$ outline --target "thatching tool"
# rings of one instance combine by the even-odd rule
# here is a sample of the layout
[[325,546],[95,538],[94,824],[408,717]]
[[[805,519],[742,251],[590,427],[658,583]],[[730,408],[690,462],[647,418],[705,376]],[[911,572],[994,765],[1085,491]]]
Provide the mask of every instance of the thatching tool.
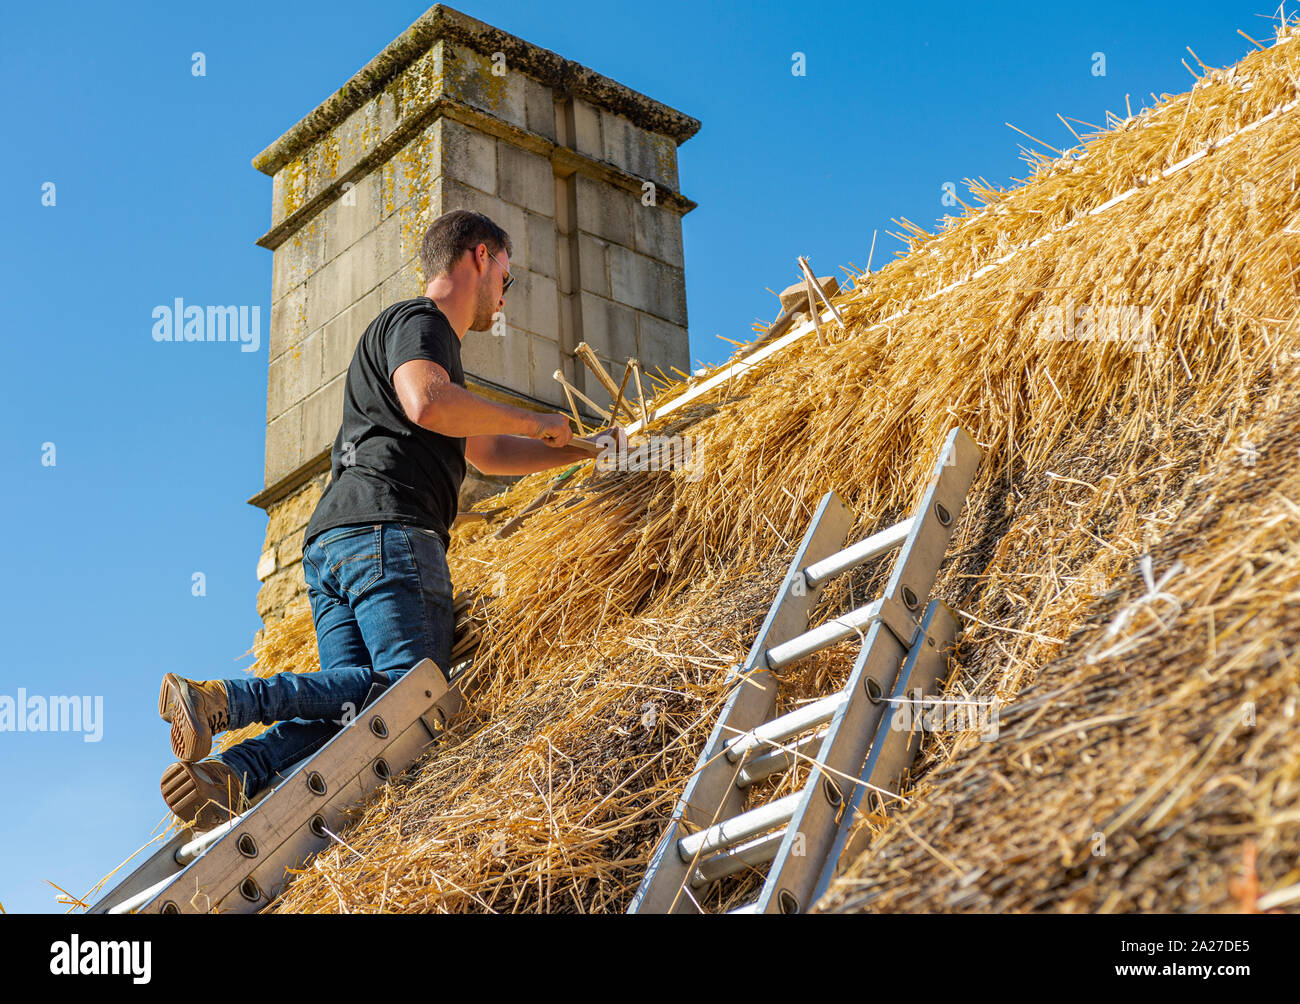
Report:
[[581,467],[582,463],[571,466],[552,480],[551,484],[524,507],[519,513],[504,524],[495,535],[495,539],[505,539],[512,535],[519,529],[529,516],[552,500],[568,478]]
[[507,507],[497,507],[486,510],[471,510],[463,512],[458,512],[453,521],[453,527],[480,520],[488,522],[506,510]]
[[586,403],[609,424],[613,424],[608,412],[597,404],[566,380],[561,370],[557,369],[553,374],[553,379],[560,383],[567,394],[575,396]]
[[[616,422],[618,410],[623,401],[623,396],[628,380],[632,373],[632,361],[630,358],[625,366],[622,382],[615,397],[613,407],[611,413],[612,419]],[[629,402],[628,408],[629,416],[633,418],[631,407]]]
[[[777,295],[782,308],[779,316],[766,330],[759,341],[768,342],[783,335],[798,323],[805,322],[811,323],[816,301],[810,297],[807,278],[802,275],[799,281],[787,287]],[[825,299],[839,293],[839,284],[836,278],[832,276],[815,277],[815,286]]]
[[819,281],[815,278],[806,258],[800,255],[796,260],[803,275],[808,301],[808,308],[813,320],[820,344],[826,345],[826,341],[821,328],[821,310],[816,303],[819,298],[824,302],[838,322],[847,329],[844,319],[837,308],[828,297]]
[[609,395],[614,404],[609,420],[610,424],[615,424],[619,401],[621,400],[621,389],[615,386],[612,378],[594,352],[587,343],[583,342],[577,345],[575,349],[575,355],[582,359]]
[[[951,430],[914,516],[845,548],[842,543],[854,517],[833,491],[822,500],[745,661],[730,671],[733,688],[628,911],[635,913],[696,912],[705,890],[715,879],[768,864],[767,876],[757,899],[732,913],[793,913],[807,911],[831,880],[864,790],[876,797],[895,793],[919,746],[921,731],[891,729],[893,710],[910,698],[912,689],[932,693],[955,641],[957,618],[941,601],[927,601],[982,454],[964,430]],[[844,689],[775,718],[778,681],[772,672],[857,635],[862,647]],[[899,550],[883,596],[871,603],[810,629],[806,625],[824,584],[840,574]],[[797,759],[814,764],[803,788],[781,798],[740,813],[750,786],[794,765]]]
[[634,373],[641,413],[641,432],[649,425],[650,419],[650,415],[648,411],[642,386],[640,365],[638,360],[632,357],[628,363]]

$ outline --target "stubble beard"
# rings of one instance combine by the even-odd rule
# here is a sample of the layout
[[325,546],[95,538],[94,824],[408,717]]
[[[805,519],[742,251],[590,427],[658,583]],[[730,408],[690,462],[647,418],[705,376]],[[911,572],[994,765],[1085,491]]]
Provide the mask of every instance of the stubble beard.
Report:
[[494,304],[489,282],[484,281],[479,288],[474,319],[470,326],[470,330],[477,331],[486,331],[492,328],[495,313]]

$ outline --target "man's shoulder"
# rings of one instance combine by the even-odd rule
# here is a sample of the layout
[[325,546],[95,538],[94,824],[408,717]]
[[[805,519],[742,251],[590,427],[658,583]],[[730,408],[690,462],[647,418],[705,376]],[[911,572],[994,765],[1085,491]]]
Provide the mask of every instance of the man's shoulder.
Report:
[[422,296],[396,302],[386,307],[371,321],[362,338],[373,346],[372,351],[382,351],[391,335],[411,335],[431,327],[441,334],[455,335],[449,321],[433,300]]
[[446,317],[434,301],[424,296],[420,296],[396,302],[385,308],[376,318],[376,323],[386,321],[390,322],[422,316],[433,317],[450,327],[450,323]]

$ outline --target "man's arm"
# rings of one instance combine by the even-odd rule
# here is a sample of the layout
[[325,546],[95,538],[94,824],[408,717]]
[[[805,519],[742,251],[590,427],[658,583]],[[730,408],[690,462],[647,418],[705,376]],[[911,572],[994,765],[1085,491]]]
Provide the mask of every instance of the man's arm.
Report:
[[414,359],[400,364],[392,375],[395,392],[408,419],[419,426],[452,438],[464,437],[468,438],[500,434],[523,437],[548,450],[565,447],[572,437],[568,419],[557,413],[537,413],[515,406],[489,401],[452,382],[443,366],[428,359]]
[[591,453],[571,445],[559,448],[551,447],[537,440],[513,435],[485,435],[466,438],[466,457],[481,473],[501,475],[523,475],[593,458]]

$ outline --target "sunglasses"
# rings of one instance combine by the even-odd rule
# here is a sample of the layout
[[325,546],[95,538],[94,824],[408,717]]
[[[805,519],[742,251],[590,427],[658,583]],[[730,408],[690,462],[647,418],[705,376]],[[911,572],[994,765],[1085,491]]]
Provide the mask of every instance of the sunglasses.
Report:
[[502,297],[509,290],[514,281],[513,277],[509,273],[497,258],[489,252],[489,257],[498,264],[502,271],[503,278]]

